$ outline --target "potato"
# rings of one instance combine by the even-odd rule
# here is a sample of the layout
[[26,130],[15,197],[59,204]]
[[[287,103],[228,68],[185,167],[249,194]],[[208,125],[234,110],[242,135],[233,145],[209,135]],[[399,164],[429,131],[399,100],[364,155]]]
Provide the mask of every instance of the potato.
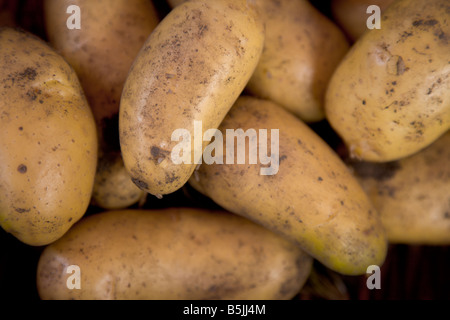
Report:
[[367,29],[367,20],[374,14],[371,12],[367,13],[368,6],[375,5],[380,8],[380,13],[384,12],[385,10],[394,0],[331,0],[331,7],[332,15],[337,24],[342,28],[352,43],[355,42]]
[[[170,300],[185,299],[189,300],[246,299],[291,299],[299,292],[309,275],[312,264],[312,258],[287,241],[267,230],[245,219],[226,212],[189,208],[169,208],[158,210],[146,210],[110,211],[89,216],[73,227],[65,237],[45,249],[39,259],[37,274],[37,287],[41,299],[145,299]],[[68,289],[67,282],[71,281],[66,269],[72,265],[78,266],[81,274],[80,289]]]
[[[119,117],[119,132],[121,148],[125,166],[136,184],[142,189],[153,195],[162,195],[172,193],[182,187],[192,174],[207,142],[194,146],[194,121],[201,121],[202,130],[200,140],[203,136],[203,131],[217,128],[224,117],[243,90],[255,68],[262,50],[264,39],[264,29],[251,5],[243,0],[219,1],[189,1],[173,9],[160,23],[143,46],[133,65],[125,84],[121,102]],[[191,137],[195,158],[185,163],[177,164],[172,161],[171,153],[179,141],[172,141],[173,133],[179,129],[186,129]]]
[[[230,160],[222,160],[224,164],[213,163],[200,165],[189,181],[190,185],[227,210],[252,220],[273,231],[282,235],[300,247],[327,267],[339,273],[351,275],[365,274],[369,265],[381,265],[385,259],[387,242],[378,214],[354,176],[349,171],[344,163],[318,135],[299,119],[271,101],[241,96],[218,129],[222,131],[242,129],[255,144],[246,148],[246,161],[239,165],[236,158],[232,164]],[[269,169],[262,162],[261,154],[255,164],[250,164],[250,154],[257,154],[266,143],[260,132],[252,137],[250,129],[267,129],[267,149],[271,149],[271,174],[262,172],[262,168]],[[230,139],[226,133],[224,151],[219,149],[214,151],[215,155],[227,154],[234,148],[226,140]],[[276,129],[280,130],[278,140],[274,134]],[[236,151],[234,157],[239,156]]]
[[90,202],[96,168],[98,148],[95,121],[75,73],[62,57],[55,52],[44,42],[29,33],[9,28],[0,28],[0,226],[23,242],[30,245],[45,245],[58,239],[78,220],[83,216]]
[[354,45],[334,73],[326,93],[326,116],[332,126],[345,142],[353,157],[367,161],[380,162],[394,161],[412,155],[432,143],[450,128],[450,65],[449,61],[450,43],[450,3],[445,0],[435,0],[431,1],[419,0],[415,2],[400,0],[391,4],[384,13],[381,20],[382,29],[368,31]]
[[147,193],[139,188],[132,182],[130,177],[124,166],[122,158],[120,153],[110,152],[99,158],[99,162],[97,167],[97,171],[95,179],[91,203],[96,206],[106,209],[112,210],[123,209],[127,208],[137,203],[145,200]]
[[361,184],[368,194],[372,202],[379,212],[388,237],[389,242],[394,243],[421,245],[450,245],[450,131],[449,131],[427,148],[411,156],[398,161],[386,163],[350,162],[350,166],[355,169],[356,174]]
[[[118,133],[118,115],[121,95],[124,83],[130,68],[135,58],[145,41],[154,29],[159,21],[156,11],[150,0],[45,0],[44,7],[46,30],[50,43],[65,57],[75,70],[83,87],[97,123],[100,146],[102,150],[119,150]],[[66,25],[71,14],[66,13],[70,4],[80,7],[81,29],[69,29]]]
[[247,86],[247,92],[255,96],[271,100],[291,111],[306,122],[315,122],[325,119],[324,106],[324,98],[326,87],[333,72],[348,50],[349,45],[343,32],[330,20],[306,0],[256,0],[258,10],[265,24],[265,45],[258,65]]

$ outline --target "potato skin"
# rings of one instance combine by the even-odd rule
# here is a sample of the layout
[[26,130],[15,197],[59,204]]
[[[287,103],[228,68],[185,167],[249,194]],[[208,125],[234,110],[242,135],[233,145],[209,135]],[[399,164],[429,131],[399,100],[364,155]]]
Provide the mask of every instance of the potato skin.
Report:
[[260,98],[271,100],[284,107],[306,122],[316,122],[325,119],[324,104],[324,98],[327,85],[333,72],[350,47],[343,32],[330,20],[306,0],[258,0],[254,2],[265,25],[265,44],[259,63],[246,88],[248,93]]
[[380,214],[389,242],[416,245],[450,245],[450,131],[449,131],[432,144],[423,150],[409,157],[397,161],[386,163],[350,162],[350,167],[355,170],[355,174],[376,208]]
[[110,152],[104,154],[99,158],[92,196],[92,204],[101,208],[111,210],[124,209],[141,201],[145,200],[147,193],[139,188],[132,182],[131,178],[125,168],[120,152]]
[[447,0],[419,1],[398,0],[391,4],[382,15],[382,29],[368,31],[357,41],[336,70],[330,82],[326,96],[326,116],[335,131],[343,138],[353,157],[368,161],[383,162],[398,160],[413,154],[432,143],[450,128],[450,66],[448,58],[450,33],[450,4]]
[[122,97],[119,118],[119,131],[121,148],[125,166],[135,182],[140,188],[154,195],[162,195],[174,192],[186,183],[196,166],[197,159],[192,159],[192,164],[174,164],[171,159],[172,149],[180,142],[171,140],[173,132],[177,129],[187,129],[194,141],[194,120],[202,121],[203,131],[217,128],[232,105],[243,90],[255,68],[262,50],[264,38],[264,29],[251,5],[244,0],[220,1],[213,2],[199,1],[189,1],[173,9],[161,22],[150,36],[137,57],[126,81]]
[[52,242],[60,237],[85,213],[90,201],[97,161],[97,139],[94,119],[81,87],[73,70],[65,61],[44,42],[29,33],[9,28],[0,28],[0,223],[2,227],[23,242],[30,245],[44,245]]
[[364,274],[368,266],[373,264],[381,265],[385,259],[387,244],[383,228],[378,215],[355,177],[351,175],[344,163],[324,141],[299,119],[271,101],[242,96],[238,100],[219,128],[225,137],[225,129],[279,129],[279,171],[274,175],[260,175],[261,162],[255,165],[245,164],[202,164],[189,181],[190,185],[213,200],[228,211],[244,216],[285,237],[299,246],[330,269],[343,274],[353,275]]
[[[282,238],[250,221],[226,212],[189,208],[169,208],[158,210],[133,210],[104,212],[87,217],[74,226],[65,237],[45,249],[39,260],[37,275],[37,287],[41,299],[118,299],[172,300],[183,299],[191,300],[244,299],[290,299],[299,292],[309,275],[312,264],[312,258]],[[81,272],[81,290],[69,290],[66,286],[68,275],[65,271],[68,265],[79,265]]]
[[[131,66],[142,45],[160,21],[151,0],[44,0],[44,7],[46,31],[51,44],[74,68],[79,78],[97,123],[100,146],[102,150],[119,150],[118,133],[118,115],[121,95],[125,81]],[[80,8],[81,20],[81,29],[67,29],[66,22],[70,15],[66,11],[69,5],[75,5]]]
[[337,24],[342,28],[352,43],[356,41],[364,33],[368,30],[366,23],[371,14],[367,14],[367,8],[372,5],[377,5],[382,13],[394,0],[331,0],[331,7],[332,15]]

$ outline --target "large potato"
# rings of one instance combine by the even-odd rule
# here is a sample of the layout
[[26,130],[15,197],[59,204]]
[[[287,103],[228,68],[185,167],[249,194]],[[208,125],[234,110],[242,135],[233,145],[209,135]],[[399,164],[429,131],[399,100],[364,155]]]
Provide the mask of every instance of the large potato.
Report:
[[[89,216],[73,227],[66,236],[45,249],[39,261],[37,275],[37,287],[41,299],[155,299],[159,300],[186,299],[210,300],[215,299],[290,299],[298,293],[309,275],[313,259],[287,241],[271,232],[247,220],[226,212],[187,208],[170,209],[148,211],[112,211]],[[81,274],[80,289],[71,289],[66,286],[70,275],[67,268],[72,265],[78,266]]]
[[[381,265],[385,259],[387,242],[378,214],[356,179],[349,171],[344,163],[322,139],[304,123],[275,103],[250,97],[240,97],[219,128],[224,135],[224,155],[233,150],[233,146],[226,142],[229,138],[227,130],[240,129],[249,134],[249,140],[253,141],[245,155],[245,164],[239,164],[236,158],[233,163],[224,159],[222,163],[202,164],[189,181],[194,188],[208,196],[223,208],[252,220],[275,232],[281,234],[328,267],[343,274],[356,275],[365,273],[369,264]],[[267,137],[272,137],[272,129],[279,129],[279,141],[268,139],[267,148],[271,150],[271,165],[262,165],[261,154],[255,164],[250,164],[249,158],[251,154],[257,154],[266,143],[261,134],[255,136],[246,130],[268,129]],[[272,174],[263,175],[261,169],[271,166]],[[222,140],[219,149],[214,150],[215,155],[221,157]],[[239,156],[237,151],[233,157]],[[278,141],[279,148],[275,149]]]
[[351,167],[354,168],[359,181],[369,196],[372,202],[380,214],[388,239],[392,243],[423,245],[450,245],[450,133],[449,131],[430,146],[411,156],[397,161],[386,163],[350,162]]
[[357,41],[336,70],[330,82],[326,96],[326,115],[331,125],[347,144],[352,156],[364,160],[381,162],[397,160],[415,153],[432,143],[450,128],[450,3],[446,0],[418,1],[399,0],[393,2],[382,15],[380,30],[370,30]]
[[[44,7],[46,30],[51,45],[60,52],[75,69],[97,122],[101,150],[118,149],[119,145],[117,131],[118,124],[117,122],[122,89],[130,68],[141,47],[158,23],[159,19],[151,1],[144,0],[45,0]],[[80,29],[69,29],[66,25],[71,15],[67,10],[72,5],[79,6],[81,22]]]
[[254,1],[265,24],[265,44],[259,63],[247,86],[247,92],[259,97],[271,100],[284,107],[305,121],[310,122],[321,120],[325,118],[324,107],[324,98],[327,85],[333,72],[350,47],[344,34],[336,25],[306,0],[258,0]]
[[[264,29],[251,5],[244,0],[233,0],[203,1],[188,1],[173,9],[156,28],[142,48],[131,69],[123,91],[119,116],[119,130],[121,147],[125,166],[135,182],[140,188],[154,195],[162,195],[174,192],[186,183],[197,165],[201,152],[208,142],[194,146],[194,121],[201,121],[202,129],[197,138],[202,140],[204,130],[217,128],[232,105],[243,90],[255,68],[262,50],[264,39]],[[195,159],[191,157],[190,163],[175,164],[172,160],[171,154],[178,141],[172,141],[172,134],[178,129],[185,129],[190,133]]]
[[0,34],[0,223],[3,228],[25,243],[32,245],[44,245],[52,242],[60,237],[85,213],[90,201],[96,168],[98,144],[94,119],[76,75],[66,61],[38,38],[30,34],[8,28],[1,28]]

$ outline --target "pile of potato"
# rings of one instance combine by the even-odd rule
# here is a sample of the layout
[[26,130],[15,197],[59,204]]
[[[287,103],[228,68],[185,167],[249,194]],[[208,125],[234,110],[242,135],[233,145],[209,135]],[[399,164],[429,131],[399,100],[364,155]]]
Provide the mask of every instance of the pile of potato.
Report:
[[[306,0],[209,0],[168,1],[171,11],[163,15],[150,0],[43,0],[44,39],[29,30],[14,27],[14,5],[0,1],[0,226],[26,245],[44,247],[36,272],[40,299],[291,299],[301,292],[316,261],[332,271],[345,276],[365,275],[370,265],[383,266],[390,244],[450,245],[450,3],[446,0],[396,0],[392,1],[331,0],[330,17]],[[256,131],[260,141],[264,132],[278,132],[267,139],[272,169],[261,159],[262,146],[248,141],[247,155],[239,161],[237,152],[232,152],[233,163],[226,163],[227,143],[208,133],[207,129],[218,129],[225,137],[227,130]],[[183,154],[187,162],[175,163],[172,152],[180,142],[172,134],[182,128],[192,154]],[[184,190],[186,198],[196,197],[205,201],[204,205],[180,205],[163,202],[166,197]],[[380,29],[368,29],[366,8],[373,3],[381,7]],[[73,265],[80,271],[79,288],[68,285]],[[203,153],[213,148],[215,158],[224,163],[201,163]],[[328,135],[315,129],[318,123],[329,125]],[[251,154],[259,154],[259,161],[251,163]]]

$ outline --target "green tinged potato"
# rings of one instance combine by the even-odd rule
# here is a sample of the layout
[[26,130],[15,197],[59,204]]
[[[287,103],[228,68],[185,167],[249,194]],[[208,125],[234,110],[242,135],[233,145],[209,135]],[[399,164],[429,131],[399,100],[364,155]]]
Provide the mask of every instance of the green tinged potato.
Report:
[[[241,142],[244,133],[249,135],[248,139],[254,143],[248,145],[245,164],[238,164],[236,158],[239,153],[235,152],[234,165],[225,159],[222,164],[201,164],[189,181],[193,187],[213,200],[225,209],[248,218],[285,237],[303,249],[312,256],[331,269],[340,273],[351,275],[365,274],[369,265],[381,265],[385,259],[387,243],[379,216],[356,179],[349,171],[344,163],[325,142],[304,123],[275,103],[250,97],[240,97],[218,129],[227,137],[223,139],[225,147],[215,150],[215,155],[228,153],[234,148],[226,142],[229,135],[224,133],[229,129],[242,129]],[[261,169],[268,166],[261,163],[261,155],[255,165],[249,163],[250,154],[258,154],[258,143],[272,151],[272,175],[261,175]],[[251,130],[267,129],[267,145],[259,133],[256,137],[251,135]],[[272,148],[272,129],[279,129],[278,154],[276,148],[276,141]]]
[[321,120],[325,118],[324,107],[324,98],[327,85],[333,72],[348,50],[349,46],[344,34],[336,25],[306,0],[256,0],[255,4],[261,17],[265,24],[265,44],[259,63],[247,86],[247,91],[255,96],[273,101],[289,110],[305,121],[310,122]]
[[450,128],[450,3],[446,0],[419,0],[415,1],[399,0],[391,4],[382,15],[380,31],[375,29],[366,33],[357,41],[336,70],[330,82],[326,95],[326,116],[332,126],[346,143],[353,157],[369,161],[383,162],[397,160],[415,153],[432,143]]
[[430,146],[411,156],[397,161],[386,163],[350,162],[351,166],[354,170],[361,184],[369,196],[372,202],[379,212],[389,241],[395,243],[422,245],[450,245],[450,133],[449,131]]
[[106,154],[99,158],[93,191],[91,203],[104,209],[124,209],[141,201],[145,201],[147,193],[136,186],[132,181],[124,166],[120,152],[116,153],[111,152]]
[[38,38],[25,32],[8,28],[0,28],[0,225],[24,243],[32,245],[44,245],[52,242],[59,238],[85,213],[90,201],[96,168],[98,144],[94,119],[76,75],[66,61]]
[[[44,0],[44,7],[46,31],[51,44],[71,65],[75,69],[95,117],[98,129],[101,150],[118,149],[117,126],[119,108],[122,89],[130,68],[136,56],[144,43],[159,21],[156,11],[150,0]],[[66,25],[70,15],[66,13],[67,9],[71,4],[80,7],[81,29],[69,29]]]
[[[250,3],[244,0],[190,1],[175,7],[161,22],[147,40],[137,57],[127,78],[122,96],[119,117],[119,131],[121,148],[125,165],[133,180],[140,188],[154,195],[162,195],[172,193],[184,185],[192,174],[199,159],[191,159],[190,163],[175,164],[171,157],[172,150],[180,141],[172,141],[172,134],[178,129],[186,129],[190,134],[194,146],[194,121],[202,121],[203,131],[217,128],[224,117],[243,90],[255,68],[262,50],[264,39],[264,29]],[[203,143],[197,150],[199,155],[207,143]]]
[[[291,299],[299,292],[309,275],[313,259],[287,241],[271,232],[245,219],[226,212],[187,208],[170,209],[147,211],[134,210],[104,212],[87,217],[73,227],[66,236],[45,249],[39,261],[37,273],[37,287],[41,299],[149,299],[166,300],[185,299],[189,300],[234,299]],[[68,289],[67,282],[72,281],[66,269],[72,265],[78,266],[81,274],[80,289]]]

